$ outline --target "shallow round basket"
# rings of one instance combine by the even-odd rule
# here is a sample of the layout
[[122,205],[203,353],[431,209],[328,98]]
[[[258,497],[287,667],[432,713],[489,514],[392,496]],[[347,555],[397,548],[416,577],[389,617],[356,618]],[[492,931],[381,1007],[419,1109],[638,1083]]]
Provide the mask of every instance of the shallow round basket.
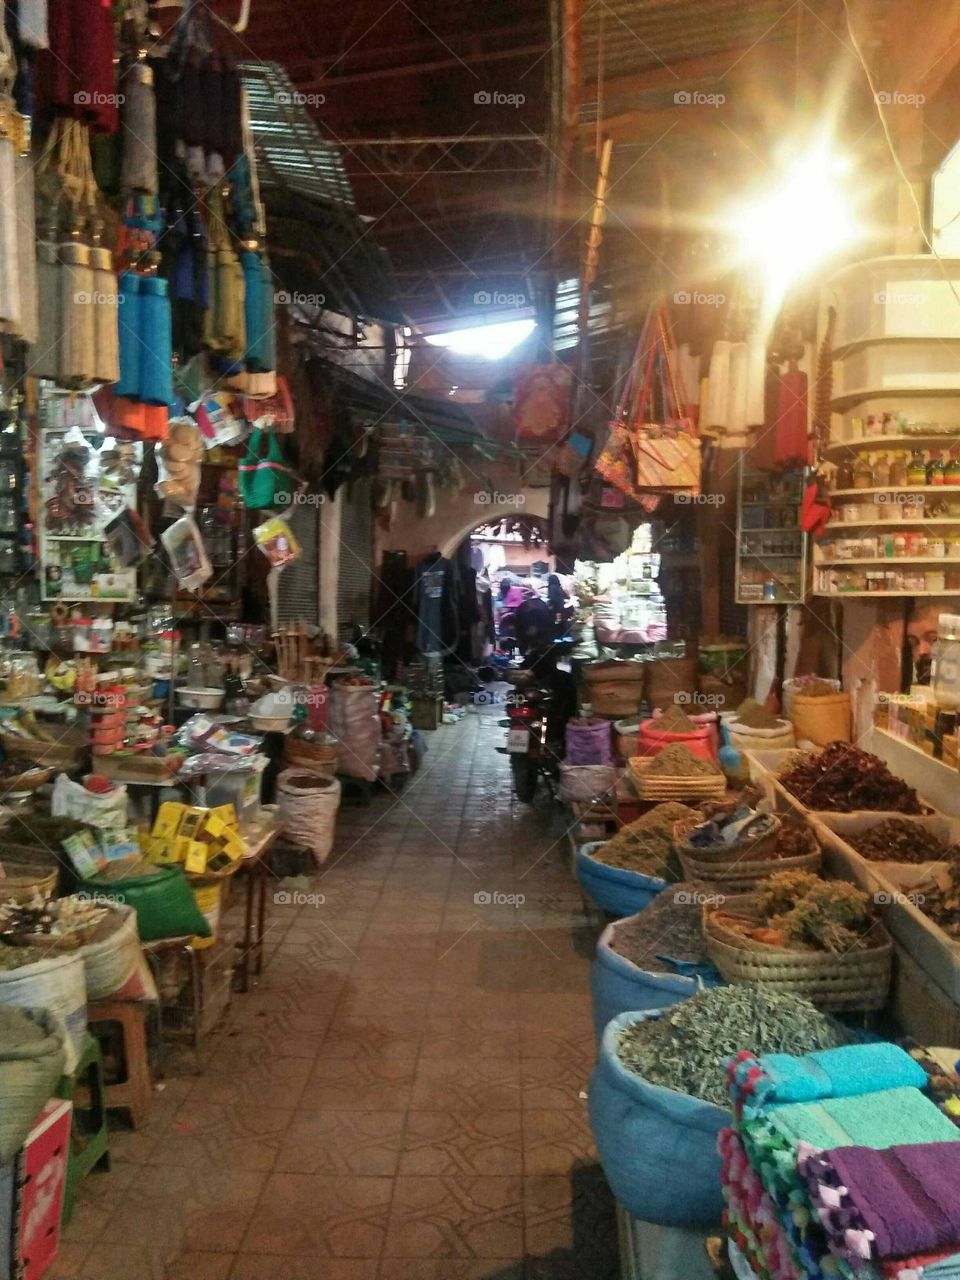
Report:
[[26,864],[3,861],[4,876],[0,876],[0,902],[30,903],[37,895],[44,899],[50,897],[55,891],[58,879],[58,867],[46,872]]
[[807,827],[806,831],[810,852],[787,858],[763,856],[775,844],[782,826],[779,818],[774,829],[759,839],[741,841],[734,845],[717,848],[700,848],[689,844],[685,836],[703,820],[694,817],[679,820],[674,826],[673,844],[684,872],[684,880],[707,880],[731,892],[747,892],[763,880],[784,871],[803,871],[818,872],[822,858],[822,851],[813,831]]
[[52,767],[39,767],[27,769],[16,775],[0,779],[0,795],[21,791],[32,791],[52,778],[55,771]]
[[757,923],[762,923],[752,895],[726,898],[720,908],[708,904],[704,907],[703,930],[708,956],[726,982],[759,982],[803,996],[825,1011],[871,1011],[881,1009],[886,1003],[891,979],[892,941],[881,923],[875,923],[870,934],[871,944],[868,948],[839,954],[793,951],[749,940],[715,918],[718,909],[728,915],[739,915]]
[[694,775],[687,777],[660,775],[649,776],[648,769],[655,756],[634,757],[627,760],[630,778],[639,799],[653,801],[721,798],[726,792],[726,780],[722,773]]

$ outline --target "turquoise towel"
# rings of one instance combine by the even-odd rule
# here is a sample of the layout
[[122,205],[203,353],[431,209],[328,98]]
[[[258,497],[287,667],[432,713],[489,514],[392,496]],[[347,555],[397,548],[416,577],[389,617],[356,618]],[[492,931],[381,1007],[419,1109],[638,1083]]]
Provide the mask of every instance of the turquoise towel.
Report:
[[933,1103],[916,1089],[901,1088],[855,1097],[832,1099],[823,1104],[836,1122],[846,1130],[849,1136],[844,1143],[830,1145],[858,1145],[880,1150],[898,1144],[949,1142],[960,1140],[960,1131]]
[[765,1101],[784,1104],[817,1100],[830,1095],[830,1079],[825,1070],[814,1061],[812,1055],[800,1056],[781,1053],[764,1055],[759,1058],[760,1066],[768,1077],[771,1088]]
[[867,1044],[855,1044],[833,1049],[814,1052],[808,1055],[809,1061],[824,1072],[829,1082],[830,1096],[837,1098],[908,1086],[921,1090],[927,1083],[926,1072],[903,1048],[889,1042],[875,1042]]

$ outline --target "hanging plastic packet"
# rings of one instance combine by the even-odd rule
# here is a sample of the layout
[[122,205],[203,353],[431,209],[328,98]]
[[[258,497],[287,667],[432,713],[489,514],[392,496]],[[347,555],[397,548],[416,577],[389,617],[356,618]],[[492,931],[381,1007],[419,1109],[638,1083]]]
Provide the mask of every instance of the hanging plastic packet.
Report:
[[244,423],[234,411],[235,397],[230,393],[210,391],[205,393],[199,400],[189,406],[189,412],[194,415],[203,445],[207,449],[232,443],[242,438],[244,431]]
[[126,508],[104,527],[104,537],[116,562],[122,567],[133,567],[147,557],[153,550],[155,541],[146,523],[134,509]]
[[191,516],[183,516],[161,533],[161,540],[168,555],[172,571],[180,586],[187,590],[196,591],[213,576],[213,568],[207,556],[199,529]]
[[258,547],[265,554],[273,568],[283,568],[301,555],[301,548],[287,521],[280,517],[274,517],[267,520],[253,530],[253,537]]

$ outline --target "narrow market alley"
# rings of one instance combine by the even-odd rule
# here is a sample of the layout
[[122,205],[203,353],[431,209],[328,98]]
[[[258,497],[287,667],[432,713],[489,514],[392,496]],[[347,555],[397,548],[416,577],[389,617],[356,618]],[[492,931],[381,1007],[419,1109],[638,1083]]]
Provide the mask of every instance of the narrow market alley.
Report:
[[278,882],[270,895],[268,962],[259,987],[235,1001],[224,1026],[206,1040],[203,1073],[168,1078],[143,1129],[111,1134],[112,1172],[86,1179],[51,1280],[448,1280],[606,1280],[618,1275],[613,1205],[592,1146],[584,1094],[594,1059],[588,971],[596,935],[570,867],[563,812],[543,793],[531,808],[513,800],[496,714],[471,715],[432,734],[424,765],[400,794],[342,807],[334,850],[322,875],[294,890]]

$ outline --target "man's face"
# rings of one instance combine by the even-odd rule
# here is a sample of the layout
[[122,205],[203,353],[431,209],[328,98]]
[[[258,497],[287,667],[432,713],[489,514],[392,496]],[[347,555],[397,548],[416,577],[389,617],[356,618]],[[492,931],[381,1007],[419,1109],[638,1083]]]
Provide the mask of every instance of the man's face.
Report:
[[907,627],[907,642],[910,648],[915,674],[915,682],[922,684],[929,683],[933,650],[938,637],[938,617],[939,609],[935,612],[925,608],[912,618]]

